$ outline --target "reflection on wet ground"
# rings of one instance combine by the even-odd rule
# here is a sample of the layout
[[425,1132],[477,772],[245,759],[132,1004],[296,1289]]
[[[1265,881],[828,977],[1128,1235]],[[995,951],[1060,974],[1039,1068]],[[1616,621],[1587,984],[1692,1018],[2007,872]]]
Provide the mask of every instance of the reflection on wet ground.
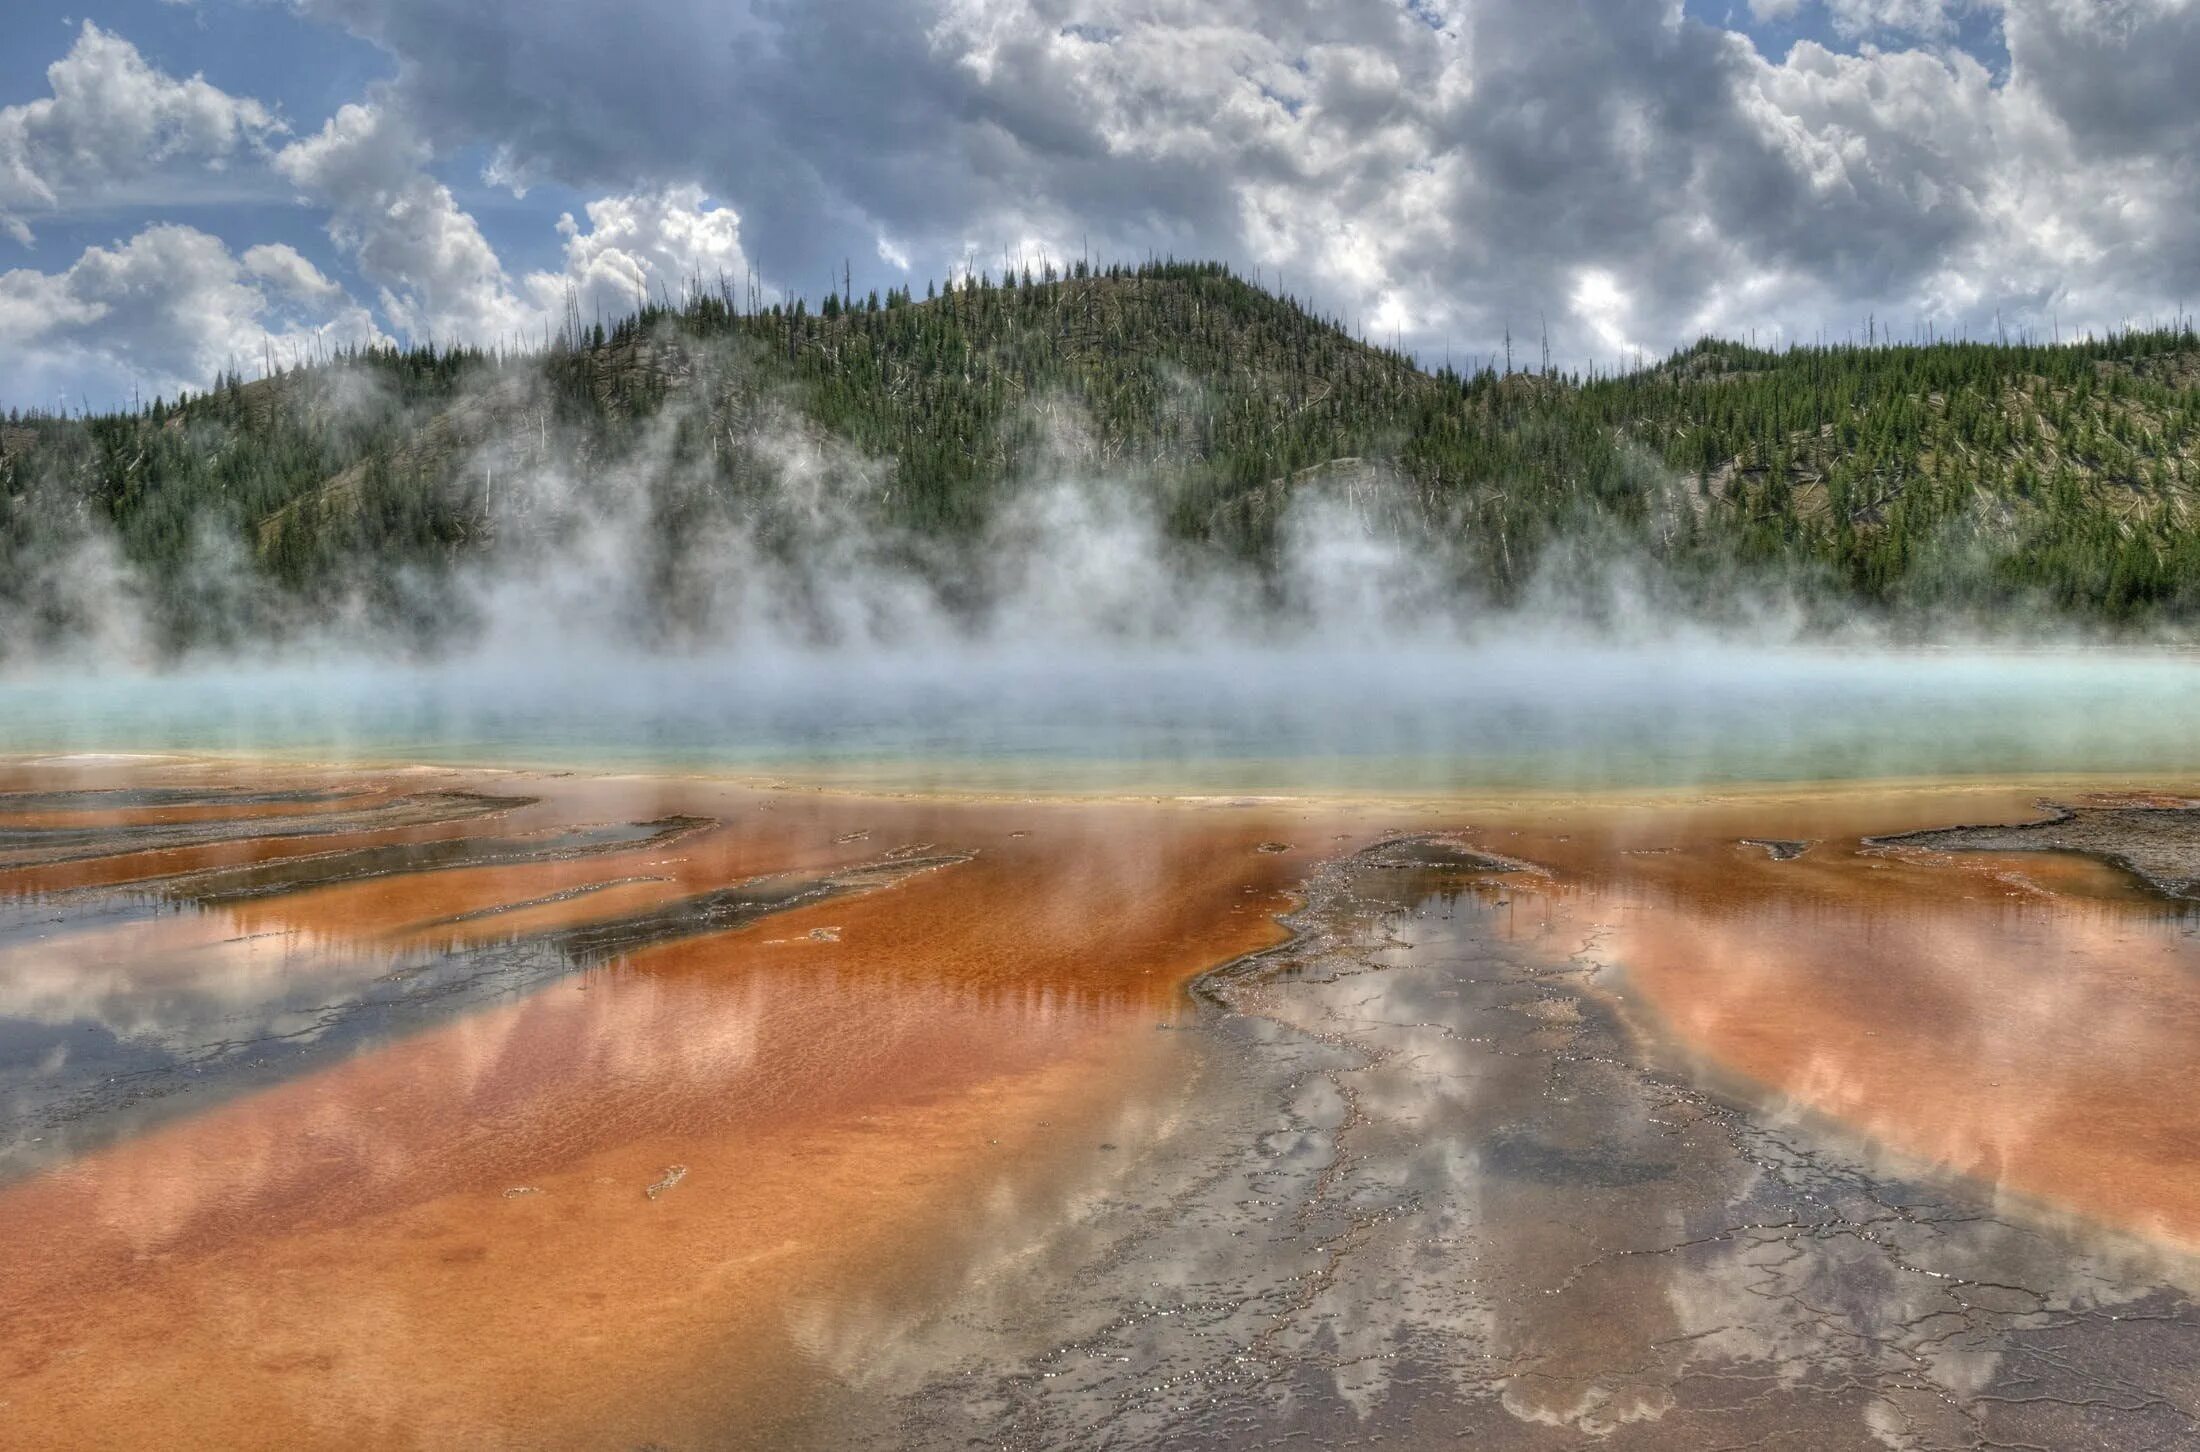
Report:
[[[0,1289],[0,1422],[31,1445],[714,1446],[792,1417],[825,1385],[802,1307],[917,1307],[984,1205],[1018,1194],[1113,1111],[1101,1090],[1175,1078],[1173,1040],[1153,1028],[1184,1010],[1180,984],[1200,969],[1281,936],[1273,920],[1312,849],[1277,851],[1274,813],[849,801],[646,780],[453,781],[405,776],[342,783],[347,797],[381,801],[461,790],[518,801],[465,822],[361,824],[310,841],[229,834],[154,850],[125,835],[112,856],[0,873],[13,929],[0,948],[12,1153],[0,1177],[0,1239],[12,1248]],[[453,864],[411,846],[472,841]]]
[[[246,794],[243,801],[226,801],[203,793],[180,814],[167,806],[116,805],[106,792],[94,791],[0,795],[0,867],[71,862],[141,851],[176,851],[232,841],[322,837],[387,828],[466,820],[531,804],[528,800],[465,792],[415,793],[362,801],[330,793]],[[304,810],[256,811],[252,807],[304,808]]]
[[673,817],[661,821],[588,825],[517,838],[461,838],[398,843],[261,863],[242,868],[214,869],[154,881],[148,889],[166,899],[211,906],[298,891],[317,886],[382,876],[443,870],[459,867],[538,862],[622,849],[657,846],[710,824],[707,818]]
[[[847,893],[886,887],[909,875],[964,859],[924,854],[818,874],[793,873],[576,922],[468,941],[433,929],[490,927],[498,918],[622,886],[662,882],[651,876],[616,878],[513,904],[478,908],[424,925],[428,931],[384,952],[301,950],[279,931],[192,945],[168,963],[170,981],[150,996],[140,978],[99,1006],[119,1008],[127,1027],[85,1009],[82,996],[57,1006],[51,986],[56,979],[83,982],[68,966],[86,946],[81,936],[0,953],[0,975],[14,978],[14,989],[0,985],[0,1017],[0,1170],[53,1162],[205,1102],[292,1075],[424,1024],[532,991],[562,975],[613,963],[657,945],[736,929],[766,916]],[[679,827],[644,824],[552,834],[549,841],[652,847],[694,828],[697,819],[678,819]],[[342,854],[361,870],[344,877],[315,872],[314,883],[385,875],[385,853],[412,853],[404,847]],[[436,853],[454,862],[562,860],[576,853],[511,853],[492,841],[486,854]],[[273,965],[250,976],[242,997],[222,965],[264,955]],[[165,881],[160,894],[202,904],[236,900],[219,887],[207,897]],[[271,895],[258,868],[238,898]],[[328,869],[328,858],[293,865]]]
[[1207,1055],[1198,1089],[1170,1107],[1115,1177],[1003,1257],[1038,1270],[987,1266],[914,1338],[922,1354],[881,1355],[809,1433],[814,1444],[1206,1447],[1308,1445],[1726,1448],[2185,1447],[2200,1439],[2200,1330],[2191,1263],[2172,1251],[1996,1200],[1992,1186],[1920,1173],[1831,1122],[1771,1096],[1728,1093],[1653,1062],[1626,1021],[1626,977],[1614,974],[1608,920],[1627,905],[1514,870],[1442,839],[1394,842],[1315,875],[1294,942],[1208,979]]
[[2124,868],[2165,894],[2200,898],[2200,804],[2181,803],[2174,805],[2149,805],[2053,807],[2043,820],[2006,826],[1942,828],[1875,839],[1875,844],[1931,850],[1983,852],[2062,852],[2091,856]]
[[2181,798],[1936,787],[1639,802],[1053,804],[847,798],[664,780],[250,771],[180,766],[0,770],[0,998],[0,1423],[29,1445],[819,1447],[1383,1445],[2165,1448],[2199,1444],[2200,1096],[2185,1082],[2200,1033],[2200,918],[2168,896],[2192,815]]

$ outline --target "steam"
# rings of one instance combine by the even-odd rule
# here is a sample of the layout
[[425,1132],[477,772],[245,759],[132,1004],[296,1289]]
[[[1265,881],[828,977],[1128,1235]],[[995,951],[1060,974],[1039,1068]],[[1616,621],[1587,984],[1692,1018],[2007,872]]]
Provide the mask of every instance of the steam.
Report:
[[[1036,403],[1026,463],[974,531],[905,527],[896,469],[814,428],[797,410],[710,378],[641,423],[615,454],[556,428],[539,378],[502,375],[413,432],[443,439],[477,538],[461,561],[321,582],[307,612],[234,535],[201,527],[176,579],[147,580],[83,517],[48,511],[36,569],[11,604],[0,595],[0,751],[276,750],[314,757],[699,766],[972,786],[1453,789],[1457,786],[1635,784],[1948,772],[2200,770],[2200,752],[2175,725],[2200,709],[2200,666],[2177,652],[1895,639],[1872,622],[1829,615],[1803,594],[1738,578],[1711,592],[1709,613],[1629,547],[1582,533],[1545,552],[1540,572],[1501,606],[1461,538],[1379,471],[1360,467],[1298,482],[1274,520],[1274,550],[1252,559],[1187,539],[1159,471],[1105,459],[1065,403]],[[364,374],[334,373],[316,404],[335,428],[397,408]],[[179,654],[154,601],[182,602],[190,645]]]

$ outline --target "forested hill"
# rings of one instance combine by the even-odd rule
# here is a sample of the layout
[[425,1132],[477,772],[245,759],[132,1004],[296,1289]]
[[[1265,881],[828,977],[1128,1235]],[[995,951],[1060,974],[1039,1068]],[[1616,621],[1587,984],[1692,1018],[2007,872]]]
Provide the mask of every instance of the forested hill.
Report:
[[0,618],[38,619],[40,580],[63,541],[101,534],[115,541],[169,638],[190,641],[204,608],[183,562],[225,543],[303,616],[395,580],[432,578],[525,537],[538,474],[642,513],[676,565],[680,541],[710,517],[735,516],[768,537],[786,508],[789,441],[817,460],[807,487],[835,491],[870,524],[942,552],[978,538],[1007,495],[1061,474],[1118,479],[1150,494],[1175,537],[1260,559],[1293,495],[1322,488],[1431,522],[1454,545],[1460,588],[1508,599],[1564,539],[1635,557],[1707,598],[1752,577],[1778,582],[1834,611],[1977,614],[2044,605],[2096,624],[2151,625],[2200,619],[2200,531],[2193,452],[2200,397],[2200,342],[2190,332],[2130,333],[2058,347],[1975,343],[1760,351],[1708,339],[1658,365],[1615,378],[1425,370],[1213,265],[1170,264],[964,284],[920,298],[904,293],[748,310],[709,287],[609,324],[573,317],[561,338],[526,356],[423,350],[348,356],[102,418],[17,417],[0,427]]

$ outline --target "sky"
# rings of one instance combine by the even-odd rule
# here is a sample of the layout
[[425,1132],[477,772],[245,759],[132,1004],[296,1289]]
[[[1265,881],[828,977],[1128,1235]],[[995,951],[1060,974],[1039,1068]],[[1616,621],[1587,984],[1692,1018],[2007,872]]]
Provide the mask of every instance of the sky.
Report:
[[2062,334],[2182,318],[2200,269],[2200,0],[622,0],[13,0],[0,63],[0,408],[105,408],[361,343],[538,342],[574,302],[588,318],[700,279],[815,299],[849,267],[858,292],[1046,259],[1218,258],[1432,364],[1539,355],[1544,330],[1562,367],[1622,367],[1714,333],[1772,344],[1869,336]]

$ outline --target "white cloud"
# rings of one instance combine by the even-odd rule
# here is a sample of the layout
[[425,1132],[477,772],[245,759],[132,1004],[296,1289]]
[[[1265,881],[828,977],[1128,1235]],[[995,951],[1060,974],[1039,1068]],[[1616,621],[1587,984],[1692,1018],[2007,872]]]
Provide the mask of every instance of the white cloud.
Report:
[[[1957,11],[1995,4],[1999,0],[1821,0],[1834,31],[1849,38],[1888,34],[1935,38],[1952,35],[1957,27]],[[1747,0],[1750,18],[1759,23],[1792,21],[1802,15],[1807,5],[1819,0]]]
[[293,250],[282,246],[256,247],[239,259],[217,238],[187,226],[155,225],[112,247],[89,247],[69,268],[53,274],[25,268],[0,273],[0,333],[12,342],[0,378],[17,396],[42,399],[99,386],[103,392],[128,380],[149,394],[203,388],[228,366],[253,375],[268,358],[283,366],[337,346],[384,341],[369,315]]
[[1599,360],[1625,366],[1636,362],[1634,355],[1645,351],[1629,334],[1628,327],[1633,303],[1609,271],[1599,268],[1585,268],[1579,274],[1570,300],[1573,313],[1588,326],[1598,346]]
[[1836,31],[1849,36],[1862,36],[1882,32],[1891,32],[1928,37],[1939,37],[1952,34],[1956,28],[1955,10],[1959,7],[1958,0],[1826,0],[1826,6]]
[[379,292],[380,309],[392,326],[413,341],[489,343],[531,340],[562,323],[569,296],[584,317],[624,315],[646,298],[682,298],[692,286],[742,286],[749,272],[736,211],[712,204],[701,187],[691,184],[598,199],[585,205],[586,228],[568,213],[557,224],[566,244],[563,269],[533,273],[515,284],[475,220],[429,171],[431,149],[388,108],[372,103],[345,106],[316,134],[285,147],[274,160],[278,170],[331,212],[329,234]]
[[322,273],[308,259],[286,244],[261,244],[247,249],[241,256],[244,269],[282,295],[305,302],[329,302],[343,295],[343,287]]
[[[2189,78],[2200,66],[2200,4],[2190,0],[1816,0],[1834,33],[1925,42],[1927,50],[1799,44],[1779,59],[1669,0],[1487,0],[1435,9],[1332,0],[637,0],[616,8],[470,0],[470,34],[524,40],[527,64],[487,67],[449,41],[449,7],[436,0],[297,0],[390,51],[398,77],[277,154],[278,171],[327,215],[341,252],[376,289],[389,329],[415,339],[535,337],[575,293],[587,313],[746,271],[818,281],[850,257],[863,287],[1002,257],[1225,256],[1377,334],[1485,356],[1548,311],[1560,360],[1608,359],[1615,339],[1661,349],[1709,329],[1839,335],[1866,314],[1981,330],[1994,316],[2092,326],[2167,311],[2200,289],[2200,119]],[[59,116],[92,116],[95,87],[187,99],[112,108],[169,119],[118,125],[165,174],[249,152],[273,131],[266,109],[149,71],[124,42],[87,28],[57,74],[53,107],[0,113],[0,210],[48,205],[62,176],[111,179],[136,165],[104,139],[80,162]],[[561,184],[600,199],[567,224],[559,265],[517,276],[432,167],[479,145],[497,185]],[[252,249],[239,264],[259,294],[304,306],[336,286],[304,262]],[[1960,50],[1956,18],[1999,19],[2009,62],[1998,72]],[[1747,0],[1758,19],[1801,16],[1804,0]]]
[[394,112],[378,103],[344,105],[317,133],[286,146],[273,159],[278,171],[330,212],[329,235],[378,289],[381,312],[393,327],[413,342],[492,342],[530,335],[539,321],[536,310],[514,292],[499,259],[472,216],[460,207],[450,190],[426,170],[431,148]]
[[[0,360],[0,394],[50,403],[60,390],[74,407],[79,391],[95,391],[105,404],[134,385],[146,394],[205,388],[228,367],[255,376],[270,357],[279,366],[347,345],[388,343],[373,315],[307,258],[285,243],[258,244],[236,255],[218,238],[188,226],[152,225],[113,247],[90,247],[68,268],[52,273],[26,268],[0,273],[0,333],[12,346]],[[485,244],[427,284],[390,236],[368,237],[359,252],[385,278],[384,307],[404,326],[432,317],[439,342],[490,342],[506,334],[468,331],[469,319],[530,337],[561,322],[570,296],[584,318],[621,316],[642,296],[680,298],[695,281],[714,291],[723,281],[739,291],[750,278],[736,214],[692,186],[597,200],[585,207],[586,225],[566,216],[563,267],[530,273],[515,291]],[[315,175],[342,176],[349,167],[373,174],[374,160],[329,150],[330,167]],[[480,237],[470,218],[451,205],[436,227]],[[476,290],[452,308],[446,288],[454,281]],[[428,245],[412,255],[433,268],[446,253]],[[411,177],[392,170],[403,198],[420,195]],[[430,297],[444,302],[443,311],[428,312]]]
[[86,20],[69,52],[47,69],[51,95],[0,109],[0,227],[28,245],[31,217],[81,199],[111,197],[118,189],[153,178],[173,181],[179,166],[219,169],[241,153],[252,154],[282,127],[271,111],[256,100],[232,96],[197,76],[181,81],[150,66],[132,44]]
[[583,318],[616,317],[634,309],[641,300],[669,298],[677,302],[694,286],[713,291],[726,284],[740,294],[750,267],[740,243],[740,218],[730,207],[712,206],[700,186],[687,185],[644,194],[599,199],[586,205],[587,231],[569,213],[560,219],[559,230],[566,239],[564,270],[531,274],[527,285],[538,309],[548,314],[561,310],[569,290]]
[[[248,152],[326,213],[328,234],[376,291],[383,322],[410,341],[487,343],[532,338],[562,317],[569,293],[587,312],[618,316],[641,296],[682,295],[692,282],[744,284],[750,271],[735,210],[712,204],[698,185],[672,185],[599,199],[585,207],[586,225],[565,216],[563,267],[514,281],[477,222],[430,170],[434,149],[400,115],[375,100],[343,106],[317,131],[269,153],[265,144],[282,130],[269,108],[198,80],[176,81],[150,66],[130,43],[87,22],[69,52],[49,69],[52,96],[0,110],[0,225],[28,239],[21,213],[98,195],[187,163],[218,167]],[[293,246],[266,242],[234,255],[220,239],[193,227],[155,224],[113,247],[92,247],[62,272],[19,269],[0,277],[0,333],[13,347],[1,367],[17,396],[48,398],[58,384],[167,390],[202,387],[230,363],[255,368],[267,347],[288,357],[319,341],[382,340],[375,318]]]

